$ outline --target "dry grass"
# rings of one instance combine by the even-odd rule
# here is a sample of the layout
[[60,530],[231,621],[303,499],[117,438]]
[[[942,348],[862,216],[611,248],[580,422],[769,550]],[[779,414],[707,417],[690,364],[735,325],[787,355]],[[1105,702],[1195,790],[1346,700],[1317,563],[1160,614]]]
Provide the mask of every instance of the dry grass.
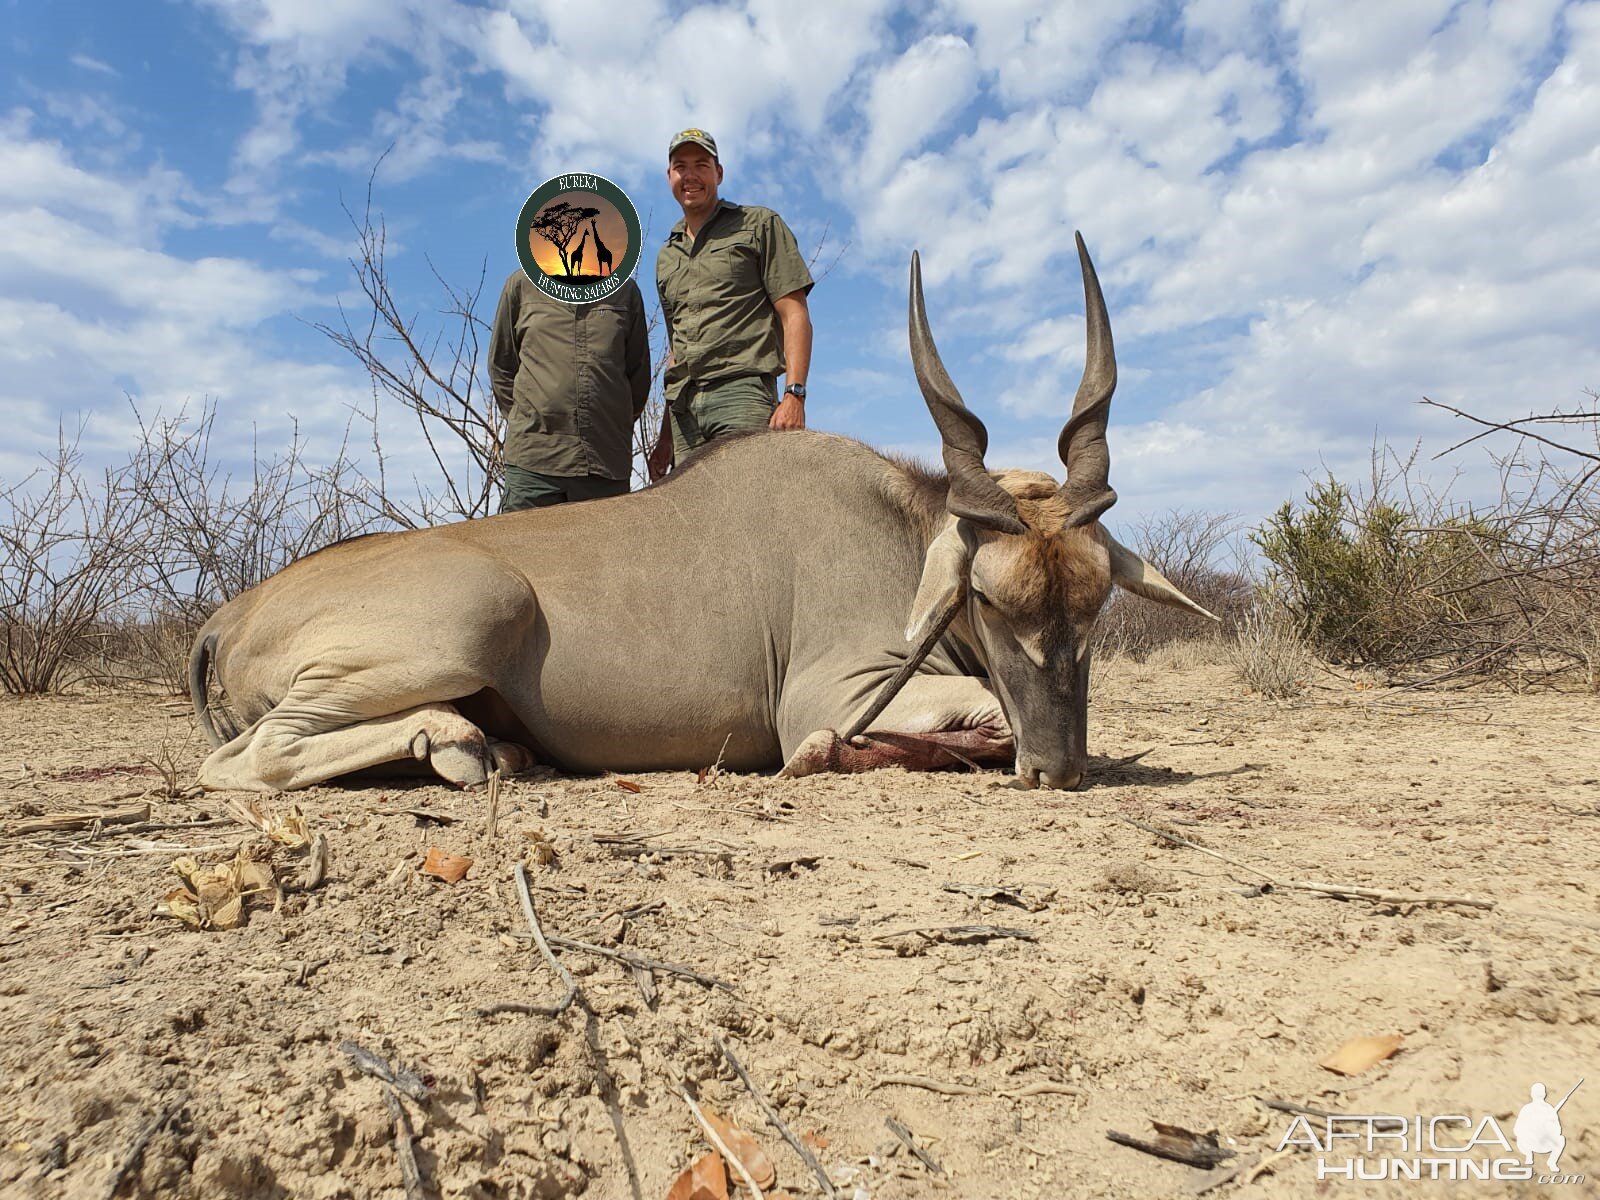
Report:
[[1312,654],[1283,610],[1267,605],[1259,605],[1244,614],[1237,623],[1234,639],[1226,645],[1226,654],[1243,682],[1252,690],[1269,699],[1292,699],[1304,691],[1314,666]]

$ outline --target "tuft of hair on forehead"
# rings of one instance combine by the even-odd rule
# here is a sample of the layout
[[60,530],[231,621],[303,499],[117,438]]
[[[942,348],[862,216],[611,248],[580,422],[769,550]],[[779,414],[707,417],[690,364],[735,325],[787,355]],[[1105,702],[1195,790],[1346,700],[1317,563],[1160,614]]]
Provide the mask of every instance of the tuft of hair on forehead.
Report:
[[1004,586],[1010,600],[1020,608],[1055,611],[1084,622],[1091,621],[1106,598],[1110,585],[1107,557],[1097,525],[1067,530],[1065,526],[1072,509],[1060,492],[1060,484],[1043,472],[1010,470],[991,473],[1016,501],[1019,515],[1034,536],[1028,537],[1018,548]]
[[1048,538],[1061,532],[1072,510],[1061,493],[1060,486],[1052,477],[1042,472],[1018,470],[991,471],[992,477],[1016,500],[1019,517],[1031,530]]

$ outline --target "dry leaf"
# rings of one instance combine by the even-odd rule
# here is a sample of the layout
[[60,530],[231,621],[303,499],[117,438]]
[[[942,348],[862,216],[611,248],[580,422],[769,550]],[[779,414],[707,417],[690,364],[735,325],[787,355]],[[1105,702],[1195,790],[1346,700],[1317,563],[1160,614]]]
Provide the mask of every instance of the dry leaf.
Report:
[[1335,1073],[1350,1076],[1361,1074],[1376,1064],[1392,1056],[1400,1047],[1403,1040],[1399,1034],[1386,1036],[1364,1037],[1349,1040],[1319,1062],[1321,1067]]
[[542,829],[530,831],[526,835],[531,843],[531,855],[534,862],[538,865],[544,866],[553,864],[557,856],[556,850],[553,843]]
[[157,915],[175,918],[197,930],[203,926],[198,898],[185,887],[180,887],[167,893],[157,905]]
[[698,1160],[683,1172],[673,1184],[665,1200],[728,1200],[729,1196],[726,1167],[719,1153],[712,1151]]
[[302,848],[310,844],[311,837],[305,816],[297,805],[291,805],[286,813],[274,813],[267,811],[259,800],[253,798],[245,801],[235,801],[228,806],[236,818],[258,830],[273,840],[291,848]]
[[745,1168],[754,1180],[757,1186],[764,1190],[776,1181],[776,1167],[753,1136],[722,1118],[709,1109],[703,1109],[705,1118],[735,1157]]
[[435,877],[451,884],[459,882],[467,873],[474,861],[469,857],[453,855],[434,847],[429,847],[424,863],[419,868],[421,873]]
[[244,898],[263,892],[272,892],[275,902],[281,899],[281,892],[269,865],[250,860],[242,849],[229,863],[202,865],[190,857],[180,857],[172,863],[173,870],[183,878],[187,886],[167,893],[158,904],[156,914],[175,918],[196,929],[232,929],[244,924]]
[[642,792],[642,786],[633,780],[618,777],[615,781],[616,785],[623,790],[636,794]]
[[703,785],[706,781],[711,768],[707,766],[699,769],[697,773],[696,780],[697,785]]
[[830,1145],[829,1139],[819,1133],[809,1132],[801,1135],[800,1141],[813,1151],[819,1151],[826,1150]]

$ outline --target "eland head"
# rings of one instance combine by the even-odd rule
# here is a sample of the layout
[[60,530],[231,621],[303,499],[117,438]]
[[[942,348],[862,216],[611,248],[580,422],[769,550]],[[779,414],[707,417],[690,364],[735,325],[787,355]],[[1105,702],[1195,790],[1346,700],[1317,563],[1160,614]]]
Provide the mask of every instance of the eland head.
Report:
[[1016,773],[1026,785],[1073,789],[1082,781],[1087,758],[1087,712],[1090,648],[1094,624],[1114,584],[1145,598],[1216,620],[1139,556],[1113,539],[1098,520],[1117,499],[1110,485],[1106,426],[1116,379],[1114,348],[1103,295],[1081,235],[1076,236],[1085,292],[1087,347],[1083,376],[1057,445],[1067,475],[1063,485],[1039,472],[989,470],[983,461],[988,439],[984,424],[966,405],[939,357],[926,319],[918,255],[911,264],[910,333],[913,364],[924,399],[940,431],[949,484],[946,521],[928,549],[907,632],[909,641],[918,641],[962,614],[1016,739]]

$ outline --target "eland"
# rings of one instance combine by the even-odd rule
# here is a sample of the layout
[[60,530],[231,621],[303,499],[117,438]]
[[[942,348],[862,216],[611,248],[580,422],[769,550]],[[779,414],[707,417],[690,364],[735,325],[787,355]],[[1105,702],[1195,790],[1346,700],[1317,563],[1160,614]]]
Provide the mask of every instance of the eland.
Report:
[[[964,763],[1010,766],[1024,786],[1077,788],[1086,773],[1090,645],[1094,623],[1113,586],[1215,620],[1099,524],[1114,500],[1105,432],[1117,374],[1109,320],[1095,270],[1079,236],[1088,338],[1084,374],[1058,443],[1067,478],[985,467],[987,432],[946,373],[928,327],[917,255],[910,266],[910,342],[915,375],[942,439],[944,474],[886,457],[853,439],[810,432],[756,433],[715,442],[663,483],[630,495],[400,533],[369,535],[317,551],[219,608],[198,634],[190,660],[190,689],[199,722],[213,745],[199,776],[207,789],[293,790],[368,769],[422,768],[464,787],[538,763],[573,772],[697,769],[719,758],[731,770],[782,769],[787,776],[898,765],[921,770]],[[208,704],[213,673],[237,721]]]

